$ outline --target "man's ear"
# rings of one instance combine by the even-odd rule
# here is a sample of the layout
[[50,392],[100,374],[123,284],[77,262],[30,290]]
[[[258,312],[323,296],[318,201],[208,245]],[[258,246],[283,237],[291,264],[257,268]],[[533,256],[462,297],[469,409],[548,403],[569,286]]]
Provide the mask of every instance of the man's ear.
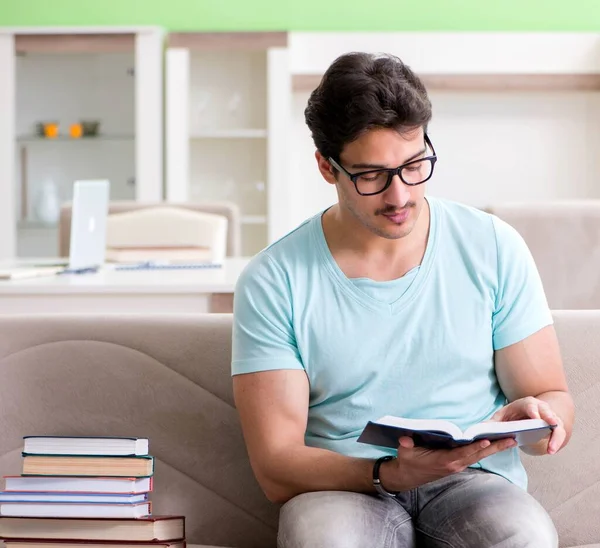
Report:
[[317,150],[315,153],[315,158],[316,158],[319,170],[325,180],[330,184],[335,185],[337,182],[336,171],[326,158]]

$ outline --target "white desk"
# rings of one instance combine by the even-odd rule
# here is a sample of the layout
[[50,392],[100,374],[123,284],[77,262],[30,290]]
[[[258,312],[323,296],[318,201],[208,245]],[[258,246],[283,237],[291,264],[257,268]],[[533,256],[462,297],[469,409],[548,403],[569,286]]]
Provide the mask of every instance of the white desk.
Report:
[[[121,271],[108,267],[95,273],[62,275],[16,280],[0,280],[0,314],[59,313],[177,313],[230,312],[232,308],[233,293],[238,277],[251,258],[228,258],[220,268],[212,268],[192,270],[169,270]],[[49,260],[34,261],[29,260],[0,264],[1,268],[53,262]]]

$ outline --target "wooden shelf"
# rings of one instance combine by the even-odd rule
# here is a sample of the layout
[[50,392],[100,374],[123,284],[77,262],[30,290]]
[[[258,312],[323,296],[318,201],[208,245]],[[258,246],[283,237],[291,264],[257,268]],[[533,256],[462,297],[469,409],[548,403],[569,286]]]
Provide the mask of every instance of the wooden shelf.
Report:
[[[420,76],[428,90],[453,91],[479,91],[483,92],[512,91],[600,91],[600,74],[437,74],[428,74]],[[292,86],[295,91],[312,91],[318,86],[322,78],[321,74],[297,74],[292,77]]]
[[72,138],[68,136],[60,136],[53,138],[40,137],[36,135],[23,135],[17,137],[17,142],[24,144],[42,143],[46,144],[51,143],[64,143],[68,142],[77,143],[81,143],[125,141],[133,141],[136,137],[132,135],[102,135],[77,138]]
[[182,32],[178,33],[169,33],[168,40],[168,48],[186,48],[191,50],[214,51],[240,51],[263,50],[274,47],[287,47],[287,43],[288,39],[287,32],[217,32],[213,33],[209,32],[205,33],[199,32]]
[[28,220],[19,220],[16,227],[20,230],[58,230],[58,223],[48,223],[40,221]]
[[125,52],[134,51],[135,43],[135,35],[131,33],[116,34],[102,33],[94,34],[90,33],[54,34],[44,33],[46,34],[15,34],[15,49],[18,54],[35,53],[87,53],[110,52]]
[[225,130],[203,131],[195,132],[190,135],[190,139],[196,140],[207,139],[262,139],[267,138],[268,134],[267,129],[233,129],[229,130]]

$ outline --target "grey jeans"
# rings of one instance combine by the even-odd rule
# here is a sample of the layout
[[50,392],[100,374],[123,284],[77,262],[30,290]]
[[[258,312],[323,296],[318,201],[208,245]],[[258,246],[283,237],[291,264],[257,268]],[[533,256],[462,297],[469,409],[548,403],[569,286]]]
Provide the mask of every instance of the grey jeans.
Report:
[[349,492],[329,491],[302,494],[288,501],[281,509],[278,540],[278,548],[529,548],[556,548],[558,544],[557,534],[551,519],[541,505],[528,493],[500,476],[480,470],[468,469],[461,472],[400,494],[395,498]]

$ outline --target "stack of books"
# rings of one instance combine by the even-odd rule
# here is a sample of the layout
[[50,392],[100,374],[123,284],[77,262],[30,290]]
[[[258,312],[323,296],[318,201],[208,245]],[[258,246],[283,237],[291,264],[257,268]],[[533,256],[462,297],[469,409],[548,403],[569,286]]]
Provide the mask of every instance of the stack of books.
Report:
[[6,548],[84,548],[88,544],[137,548],[161,546],[175,548],[185,548],[185,518],[181,516],[152,516],[149,495],[153,488],[154,458],[149,455],[148,440],[139,438],[75,437],[50,437],[30,436],[24,438],[22,476],[5,476],[5,490],[0,493],[0,539],[5,541]]

